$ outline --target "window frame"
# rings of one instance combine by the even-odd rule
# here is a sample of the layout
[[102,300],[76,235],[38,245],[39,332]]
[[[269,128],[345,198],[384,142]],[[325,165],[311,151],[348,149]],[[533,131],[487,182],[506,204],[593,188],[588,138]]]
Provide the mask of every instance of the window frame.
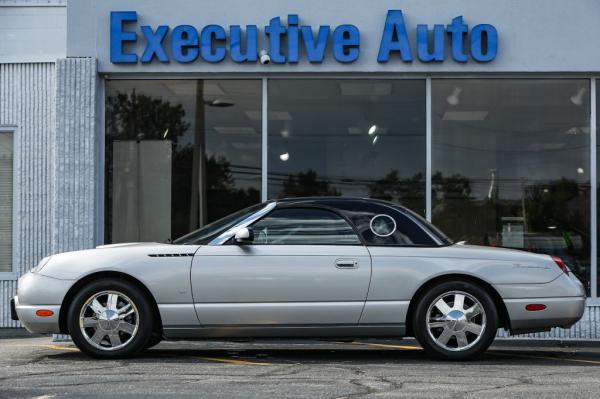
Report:
[[0,281],[14,281],[18,279],[18,271],[20,270],[19,259],[17,255],[19,252],[18,232],[20,231],[19,220],[17,217],[19,210],[19,204],[18,199],[20,195],[20,187],[17,183],[19,174],[18,168],[14,166],[19,164],[19,149],[17,137],[18,137],[18,129],[16,126],[8,125],[0,125],[0,134],[12,134],[12,161],[13,165],[12,172],[12,207],[11,211],[12,215],[12,221],[11,244],[12,249],[11,258],[11,271],[0,272]]
[[[365,247],[366,245],[363,238],[354,225],[345,215],[333,208],[325,206],[311,204],[303,205],[293,205],[277,204],[273,209],[263,216],[250,224],[248,227],[252,228],[257,223],[268,217],[273,213],[279,210],[300,209],[313,209],[328,212],[333,214],[345,221],[357,238],[359,242],[356,244],[287,244],[258,244],[250,243],[244,245],[251,245],[264,246],[269,245],[280,246],[284,245],[297,246],[303,246],[307,245],[312,246],[361,246]],[[233,238],[229,240],[233,244]]]

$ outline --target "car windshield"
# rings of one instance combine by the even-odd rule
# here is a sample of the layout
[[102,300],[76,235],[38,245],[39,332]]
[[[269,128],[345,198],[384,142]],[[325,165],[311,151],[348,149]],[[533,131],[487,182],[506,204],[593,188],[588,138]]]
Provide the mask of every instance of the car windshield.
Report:
[[261,203],[241,210],[227,216],[211,223],[203,227],[177,239],[173,241],[173,244],[184,245],[200,245],[207,244],[214,238],[231,227],[237,224],[252,214],[261,209],[267,204]]

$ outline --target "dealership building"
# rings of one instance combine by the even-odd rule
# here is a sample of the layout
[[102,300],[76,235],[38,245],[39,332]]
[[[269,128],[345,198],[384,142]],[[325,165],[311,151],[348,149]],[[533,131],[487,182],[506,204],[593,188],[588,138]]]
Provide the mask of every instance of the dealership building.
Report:
[[348,196],[381,198],[400,203],[426,217],[457,242],[514,248],[560,256],[587,287],[588,299],[584,318],[569,330],[557,329],[531,337],[600,339],[600,308],[598,266],[598,87],[600,75],[600,2],[593,0],[461,0],[301,1],[283,0],[198,2],[193,0],[72,0],[5,0],[0,3],[0,328],[20,326],[10,319],[9,298],[15,294],[18,277],[50,254],[93,247],[101,244],[174,239],[234,211],[268,199],[303,196]]

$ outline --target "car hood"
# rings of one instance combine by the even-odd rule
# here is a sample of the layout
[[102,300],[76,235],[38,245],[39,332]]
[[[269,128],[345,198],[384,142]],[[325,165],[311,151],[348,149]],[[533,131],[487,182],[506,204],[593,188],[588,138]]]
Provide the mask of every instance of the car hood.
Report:
[[195,253],[199,246],[187,245],[176,245],[161,243],[126,243],[106,245],[91,249],[60,253],[51,256],[50,260],[37,273],[50,277],[61,279],[78,279],[90,273],[102,271],[119,271],[139,277],[148,267],[154,263],[153,259],[160,262],[163,268],[170,267],[175,264],[181,263],[189,267]]
[[146,247],[167,246],[172,244],[153,242],[132,242],[130,243],[123,243],[111,244],[101,245],[94,247],[97,249],[107,249],[111,248],[132,247]]

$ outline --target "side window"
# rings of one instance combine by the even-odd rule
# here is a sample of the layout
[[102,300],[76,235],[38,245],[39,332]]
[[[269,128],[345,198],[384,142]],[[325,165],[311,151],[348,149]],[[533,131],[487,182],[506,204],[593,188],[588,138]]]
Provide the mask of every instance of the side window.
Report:
[[356,228],[366,244],[376,246],[437,246],[436,241],[417,223],[393,207],[370,203],[358,203],[354,202],[345,204],[341,202],[337,205],[344,212]]
[[258,245],[361,245],[360,240],[351,227],[343,218],[332,212],[320,209],[306,208],[291,208],[275,210],[252,226],[254,237],[253,244]]
[[405,216],[394,210],[386,209],[380,213],[369,215],[368,220],[368,225],[366,218],[363,223],[364,227],[360,230],[364,238],[368,245],[391,245],[414,246],[431,246],[436,244],[433,240],[422,228]]

